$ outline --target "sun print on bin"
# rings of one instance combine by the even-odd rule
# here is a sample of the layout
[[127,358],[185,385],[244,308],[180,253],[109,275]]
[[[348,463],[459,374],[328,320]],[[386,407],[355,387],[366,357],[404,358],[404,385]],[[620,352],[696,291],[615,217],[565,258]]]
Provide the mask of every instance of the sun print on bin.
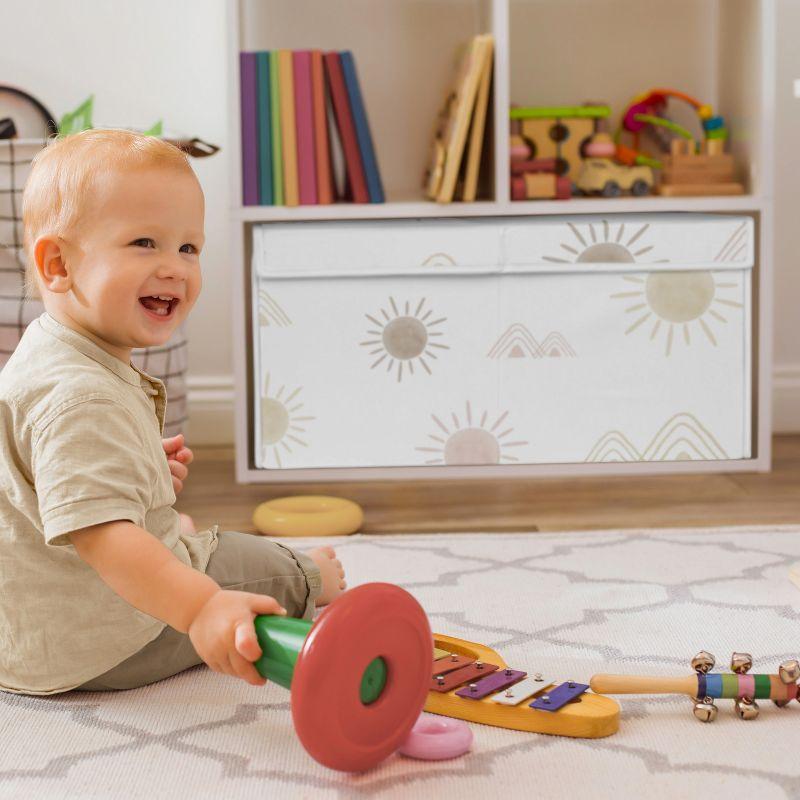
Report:
[[[726,290],[739,290],[739,282],[728,273],[705,270],[659,270],[655,268],[645,273],[626,273],[621,279],[631,285],[627,290],[614,293],[610,298],[628,303],[624,312],[633,316],[625,331],[626,336],[647,324],[651,341],[663,333],[665,356],[671,355],[676,334],[682,335],[686,346],[692,343],[692,331],[690,324],[695,322],[708,341],[716,347],[717,341],[711,326],[717,323],[727,323],[727,318],[720,307],[742,309],[742,303],[723,296]],[[598,223],[587,223],[583,231],[574,223],[567,222],[575,240],[561,243],[561,248],[572,257],[567,258],[544,256],[545,260],[555,263],[636,263],[654,248],[645,241],[649,223],[638,226],[629,234],[623,221],[615,231],[606,219]],[[742,241],[747,229],[743,223],[729,237],[715,258],[716,262],[736,259],[746,245]],[[643,262],[653,265],[667,263],[668,258]]]
[[430,416],[436,426],[435,432],[427,435],[434,442],[434,446],[415,447],[417,451],[431,455],[429,459],[424,462],[428,465],[483,465],[518,462],[519,458],[508,452],[516,448],[528,445],[528,441],[512,440],[506,439],[515,431],[506,421],[510,411],[502,412],[490,426],[489,411],[484,411],[479,422],[473,415],[470,402],[466,402],[464,418],[460,419],[455,412],[451,412],[451,422],[446,423],[434,414]]
[[[684,271],[655,271],[639,275],[630,274],[622,277],[624,281],[633,285],[628,290],[612,294],[611,298],[629,303],[624,312],[632,315],[632,321],[625,331],[627,336],[646,324],[650,325],[649,338],[654,341],[662,329],[665,333],[665,356],[671,356],[676,331],[681,334],[686,345],[692,344],[692,331],[690,324],[695,322],[708,341],[715,347],[718,342],[711,325],[727,323],[728,318],[722,311],[743,309],[742,303],[724,295],[732,290],[735,296],[741,292],[740,282],[735,271],[688,270]],[[744,223],[728,239],[714,259],[717,263],[727,260],[745,230]]]
[[[650,226],[649,222],[632,231],[627,230],[626,222],[621,222],[616,231],[612,231],[612,226],[606,219],[599,222],[587,223],[583,232],[575,223],[570,222],[566,223],[574,237],[565,242],[560,243],[560,247],[568,255],[564,257],[550,256],[543,256],[544,260],[553,263],[635,263],[641,257],[653,250],[653,245],[648,245],[642,238]],[[668,259],[662,259],[651,263],[664,263]]]
[[438,340],[445,334],[438,327],[446,321],[446,317],[431,319],[434,310],[425,308],[426,298],[421,299],[412,313],[410,301],[406,301],[402,313],[393,297],[389,297],[389,311],[382,307],[377,315],[365,314],[370,324],[367,333],[371,338],[360,343],[361,347],[369,348],[369,357],[375,357],[369,368],[373,369],[385,363],[387,373],[395,370],[397,382],[401,382],[405,374],[413,375],[415,363],[431,375],[429,361],[437,359],[437,351],[449,350],[449,346]]
[[262,462],[267,467],[272,461],[278,467],[284,467],[280,454],[293,453],[293,446],[308,447],[308,443],[301,438],[307,431],[305,424],[316,417],[300,414],[305,404],[298,399],[303,387],[298,387],[284,396],[287,387],[282,385],[274,395],[270,396],[270,376],[268,372],[265,376],[264,389],[260,404]]

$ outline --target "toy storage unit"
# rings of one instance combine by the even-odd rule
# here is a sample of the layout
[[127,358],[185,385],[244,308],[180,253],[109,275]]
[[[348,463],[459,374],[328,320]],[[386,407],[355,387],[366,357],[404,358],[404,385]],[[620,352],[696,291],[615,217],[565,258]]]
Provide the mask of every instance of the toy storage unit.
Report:
[[751,278],[755,255],[752,217],[704,214],[624,214],[534,218],[434,219],[254,224],[251,277],[251,466],[271,481],[539,475],[579,468],[584,474],[613,463],[615,472],[647,462],[658,470],[680,461],[722,462],[751,458]]

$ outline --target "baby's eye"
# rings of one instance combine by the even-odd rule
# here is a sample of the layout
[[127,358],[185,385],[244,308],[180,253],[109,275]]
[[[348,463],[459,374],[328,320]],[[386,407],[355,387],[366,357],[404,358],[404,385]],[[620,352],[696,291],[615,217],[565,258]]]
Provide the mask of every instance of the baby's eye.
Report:
[[148,238],[141,238],[132,242],[132,244],[138,246],[151,247],[155,247],[154,239]]
[[192,244],[188,243],[181,246],[180,252],[185,252],[191,254],[196,254],[198,251],[196,247]]

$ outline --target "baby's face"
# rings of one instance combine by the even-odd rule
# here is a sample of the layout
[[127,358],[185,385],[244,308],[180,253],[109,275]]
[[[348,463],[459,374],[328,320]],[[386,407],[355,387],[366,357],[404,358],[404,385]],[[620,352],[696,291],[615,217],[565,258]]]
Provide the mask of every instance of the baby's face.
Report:
[[191,311],[201,288],[200,251],[204,243],[204,198],[195,176],[175,169],[150,169],[145,171],[116,172],[98,178],[95,196],[74,234],[69,237],[73,286],[68,300],[70,317],[85,331],[110,346],[110,350],[126,360],[131,348],[162,345]]

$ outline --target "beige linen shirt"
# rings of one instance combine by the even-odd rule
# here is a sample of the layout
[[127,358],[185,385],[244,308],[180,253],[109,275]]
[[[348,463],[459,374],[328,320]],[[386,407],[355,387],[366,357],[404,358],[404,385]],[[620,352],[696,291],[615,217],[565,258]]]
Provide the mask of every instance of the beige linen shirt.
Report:
[[166,403],[164,384],[109,354],[91,340],[66,327],[45,313],[28,327],[0,377],[0,689],[46,695],[71,689],[101,674],[140,650],[163,630],[165,624],[133,608],[104,583],[96,571],[81,559],[68,539],[68,532],[112,520],[129,520],[161,540],[184,563],[204,572],[216,542],[216,527],[189,537],[182,536],[168,464],[161,441]]

